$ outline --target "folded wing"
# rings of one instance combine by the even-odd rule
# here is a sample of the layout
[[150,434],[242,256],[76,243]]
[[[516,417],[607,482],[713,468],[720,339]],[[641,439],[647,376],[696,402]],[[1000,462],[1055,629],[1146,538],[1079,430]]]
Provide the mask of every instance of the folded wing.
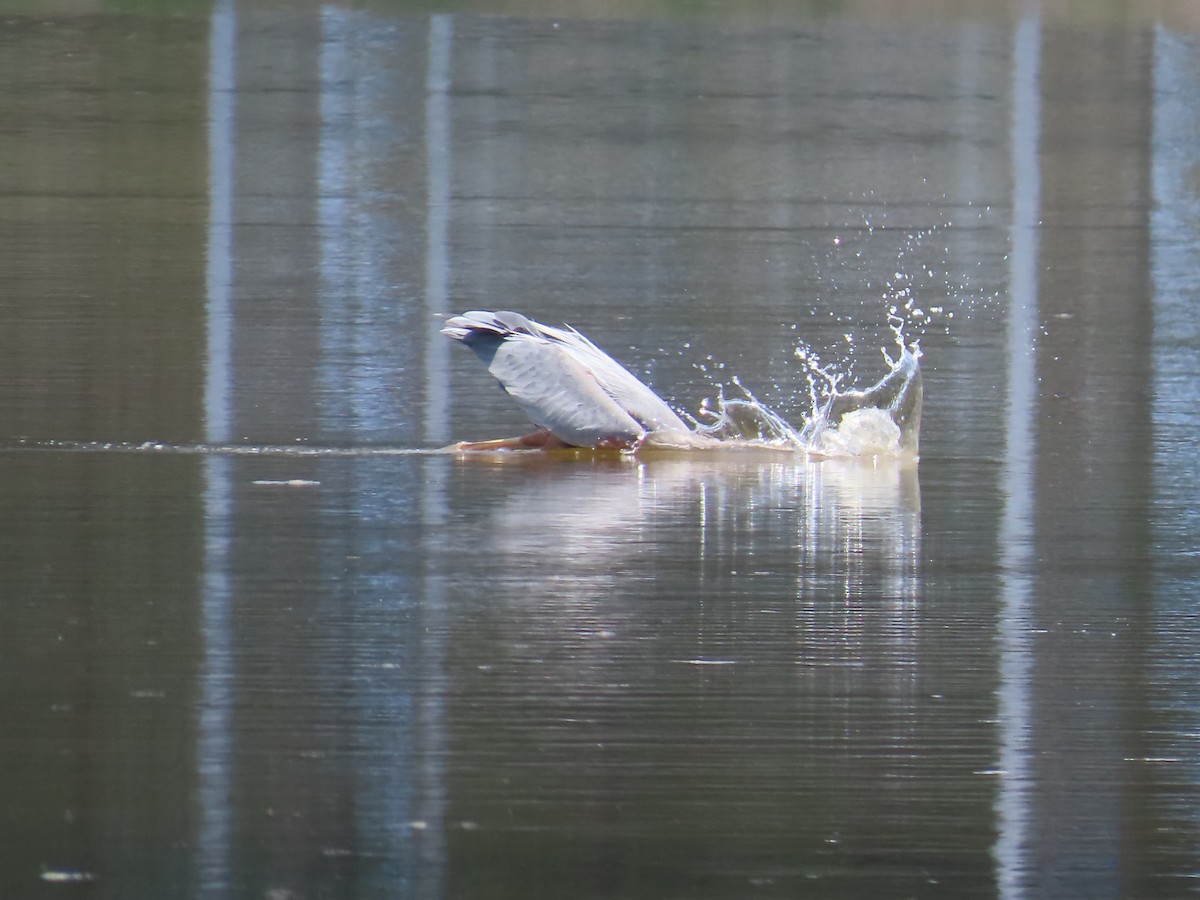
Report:
[[674,432],[687,433],[689,428],[669,406],[641,381],[577,331],[543,325],[510,311],[472,311],[448,320],[442,332],[471,348],[531,420],[571,446],[632,446],[652,433]]

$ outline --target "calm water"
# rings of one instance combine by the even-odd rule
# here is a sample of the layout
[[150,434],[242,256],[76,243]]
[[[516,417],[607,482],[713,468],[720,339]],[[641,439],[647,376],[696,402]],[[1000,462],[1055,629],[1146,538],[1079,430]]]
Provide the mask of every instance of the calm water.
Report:
[[[222,0],[154,13],[25,11],[0,21],[0,763],[0,896],[339,898],[1178,897],[1200,890],[1200,433],[1195,406],[1200,242],[1200,43],[1184,19],[1069,22],[1048,13],[951,21],[941,14],[677,15],[670,6],[593,8],[594,18],[326,6],[276,7]],[[518,433],[522,417],[471,356],[437,335],[437,313],[502,306],[578,326],[682,408],[694,409],[734,377],[794,418],[809,404],[799,345],[863,383],[882,375],[893,305],[925,352],[925,420],[920,468],[763,455],[613,459],[485,458],[395,452]]]

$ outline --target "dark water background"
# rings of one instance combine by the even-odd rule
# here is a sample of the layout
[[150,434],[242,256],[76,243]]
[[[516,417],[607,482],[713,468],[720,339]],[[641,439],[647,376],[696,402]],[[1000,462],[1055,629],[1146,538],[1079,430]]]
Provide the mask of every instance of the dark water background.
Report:
[[[1124,8],[947,16],[942,9],[644,7],[411,9],[397,4],[273,6],[220,0],[214,5],[20,5],[0,21],[0,896],[340,898],[1181,897],[1200,885],[1200,650],[1196,296],[1200,286],[1200,44],[1185,14],[1151,20]],[[808,407],[799,343],[863,382],[883,373],[887,308],[909,303],[908,332],[925,350],[925,423],[919,469],[774,456],[483,460],[393,452],[519,432],[522,417],[471,357],[438,335],[436,313],[499,307],[578,327],[688,410],[734,377],[795,419]]]

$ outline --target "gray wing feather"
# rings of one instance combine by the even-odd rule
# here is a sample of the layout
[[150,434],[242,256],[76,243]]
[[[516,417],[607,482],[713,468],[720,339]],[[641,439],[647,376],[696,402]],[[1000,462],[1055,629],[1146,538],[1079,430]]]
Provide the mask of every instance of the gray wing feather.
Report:
[[624,444],[636,443],[646,434],[645,429],[605,391],[582,365],[562,346],[518,334],[505,341],[494,354],[489,370],[534,423],[546,428],[563,441],[574,446],[594,446],[606,440]]
[[579,332],[542,325],[512,311],[471,311],[448,320],[442,332],[472,348],[535,424],[541,425],[569,444],[591,446],[605,439],[632,442],[654,432],[689,432],[687,425],[653,391]]

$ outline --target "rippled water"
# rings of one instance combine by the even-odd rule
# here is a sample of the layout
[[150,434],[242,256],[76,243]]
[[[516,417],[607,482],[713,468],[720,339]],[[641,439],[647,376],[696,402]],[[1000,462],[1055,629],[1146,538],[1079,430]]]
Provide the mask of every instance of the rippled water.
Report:
[[[5,603],[0,639],[0,891],[4,896],[393,897],[1177,897],[1193,891],[1200,868],[1197,579],[1196,254],[1200,246],[1200,48],[1184,7],[1152,20],[1074,22],[1049,12],[955,20],[925,14],[732,12],[623,5],[560,18],[538,8],[410,12],[396,6],[289,8],[221,0],[212,5],[85,14],[33,6],[0,21],[0,553]],[[503,307],[578,327],[684,410],[744,387],[795,424],[809,408],[817,368],[864,387],[886,374],[892,313],[922,347],[925,397],[919,466],[884,458],[817,462],[779,452],[459,455],[426,452],[454,441],[520,433],[525,421],[476,361],[438,334],[442,314]]]

